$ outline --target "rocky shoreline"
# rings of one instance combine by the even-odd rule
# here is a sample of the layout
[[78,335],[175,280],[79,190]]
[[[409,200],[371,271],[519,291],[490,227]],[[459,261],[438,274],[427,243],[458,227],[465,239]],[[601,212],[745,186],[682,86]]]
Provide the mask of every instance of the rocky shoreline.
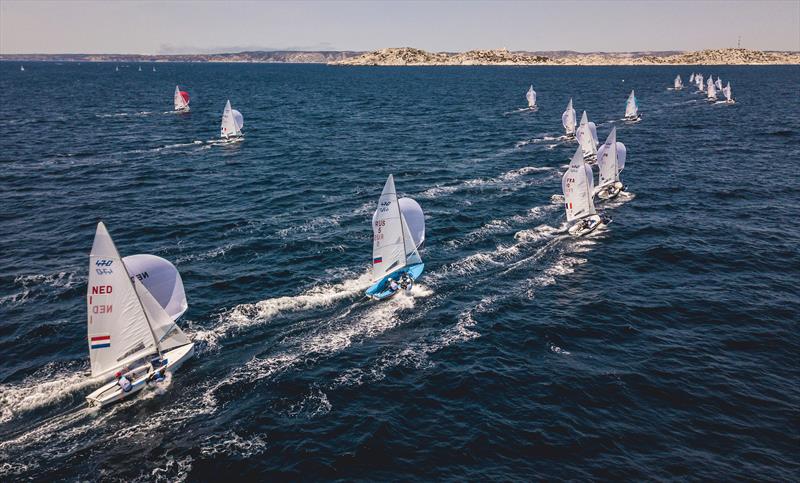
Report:
[[539,65],[788,65],[800,65],[800,52],[769,52],[744,49],[721,49],[690,52],[657,54],[637,53],[569,53],[560,57],[550,57],[523,52],[511,52],[505,49],[487,50],[475,50],[462,53],[432,53],[418,49],[405,47],[383,49],[358,56],[329,62],[329,65],[350,66],[438,66],[469,65],[518,65],[522,66]]

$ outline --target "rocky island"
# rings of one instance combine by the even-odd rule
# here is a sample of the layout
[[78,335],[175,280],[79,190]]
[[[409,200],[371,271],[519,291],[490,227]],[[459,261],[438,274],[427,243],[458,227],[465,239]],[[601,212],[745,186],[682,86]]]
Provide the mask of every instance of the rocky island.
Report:
[[737,48],[709,50],[690,52],[585,53],[563,52],[550,57],[533,52],[511,52],[506,49],[486,50],[475,50],[462,53],[432,53],[418,49],[406,47],[402,48],[389,48],[329,62],[330,65],[392,66],[471,65],[578,65],[749,65],[772,64],[800,64],[800,52],[769,52]]

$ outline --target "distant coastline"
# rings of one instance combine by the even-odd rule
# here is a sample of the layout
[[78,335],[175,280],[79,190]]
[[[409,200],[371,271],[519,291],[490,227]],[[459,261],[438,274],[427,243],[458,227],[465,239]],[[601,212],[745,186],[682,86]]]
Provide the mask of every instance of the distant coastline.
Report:
[[210,54],[143,55],[135,54],[0,54],[0,61],[17,62],[99,62],[124,63],[181,62],[218,63],[314,63],[341,66],[454,66],[485,65],[505,66],[592,65],[800,65],[800,52],[761,51],[746,49],[713,49],[687,52],[679,51],[610,53],[604,52],[585,53],[570,51],[509,51],[505,49],[485,50],[475,50],[461,53],[443,52],[433,53],[409,47],[383,49],[371,52],[349,51],[262,51]]

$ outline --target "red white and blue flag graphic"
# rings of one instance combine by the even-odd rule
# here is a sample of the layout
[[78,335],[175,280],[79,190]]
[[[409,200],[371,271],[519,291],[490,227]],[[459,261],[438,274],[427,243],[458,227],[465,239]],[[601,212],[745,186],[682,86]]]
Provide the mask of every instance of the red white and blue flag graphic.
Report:
[[110,335],[99,335],[95,336],[90,336],[90,349],[97,349],[110,347]]

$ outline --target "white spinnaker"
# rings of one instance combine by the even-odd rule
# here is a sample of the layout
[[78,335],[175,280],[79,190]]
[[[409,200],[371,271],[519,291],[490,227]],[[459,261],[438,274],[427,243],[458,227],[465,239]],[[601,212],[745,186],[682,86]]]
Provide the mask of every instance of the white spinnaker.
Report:
[[378,202],[378,207],[373,218],[373,282],[381,279],[387,274],[406,265],[407,261],[404,237],[404,229],[394,183],[393,175],[389,175]]
[[569,168],[562,178],[562,188],[565,199],[565,208],[567,217],[567,221],[571,221],[596,214],[593,199],[594,186],[592,168],[584,162],[582,151],[578,148],[570,163]]
[[716,90],[715,85],[711,78],[709,78],[707,82],[707,97],[710,99],[716,99]]
[[683,85],[682,82],[680,75],[677,75],[674,81],[674,88],[677,89],[681,89]]
[[[221,137],[225,138],[239,135],[240,131],[234,118],[233,112],[229,99],[226,103],[223,113],[221,125]],[[239,114],[240,119],[242,114]]]
[[165,352],[173,348],[187,344],[190,342],[186,335],[184,334],[170,315],[165,312],[161,305],[138,279],[134,278],[133,283],[142,306],[146,314],[159,348],[160,352]]
[[421,207],[416,201],[411,198],[405,197],[398,200],[399,206],[405,222],[417,249],[421,247],[425,240],[425,217]]
[[188,305],[181,275],[172,263],[165,259],[154,255],[144,254],[138,254],[122,258],[131,279],[135,278],[143,284],[160,305],[173,320],[177,320],[188,309]]
[[638,107],[635,96],[634,91],[632,90],[627,100],[625,113],[625,117],[636,117],[638,114]]
[[89,278],[87,294],[88,332],[90,359],[92,375],[96,377],[108,374],[139,358],[153,354],[157,352],[153,333],[150,328],[143,308],[121,258],[104,224],[99,222],[90,255]]
[[586,111],[583,111],[580,124],[577,130],[576,137],[581,148],[583,150],[584,156],[589,156],[597,154],[597,140],[596,127],[593,122],[588,122]]
[[571,97],[568,104],[566,109],[562,115],[562,124],[565,129],[565,132],[567,135],[574,134],[576,129],[576,113],[573,107],[573,102]]
[[189,106],[185,100],[181,94],[179,87],[176,85],[174,96],[174,110],[180,110],[184,109]]
[[528,103],[528,107],[535,107],[536,105],[536,93],[531,85],[529,89],[526,94],[526,98]]
[[242,133],[241,132],[244,123],[242,114],[237,110],[233,109],[232,109],[232,115],[235,123],[237,134],[237,135]]
[[616,141],[616,127],[614,127],[603,145],[598,149],[597,162],[599,170],[599,177],[598,188],[619,181],[619,172],[623,171],[626,155],[626,149],[623,143]]
[[733,100],[732,99],[732,88],[731,90],[730,82],[728,82],[724,88],[722,90],[727,101]]

